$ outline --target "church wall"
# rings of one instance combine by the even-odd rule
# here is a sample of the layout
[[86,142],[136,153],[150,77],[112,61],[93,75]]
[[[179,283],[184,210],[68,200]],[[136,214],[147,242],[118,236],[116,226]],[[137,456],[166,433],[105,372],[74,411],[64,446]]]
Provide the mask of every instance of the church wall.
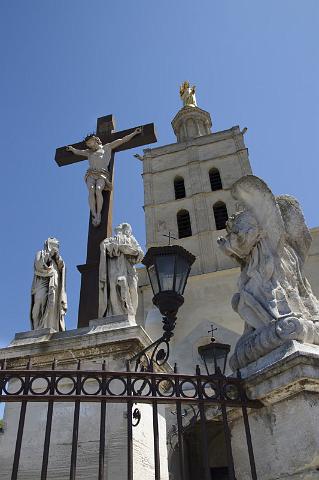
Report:
[[[232,129],[208,135],[194,139],[190,142],[180,143],[146,150],[144,158],[144,181],[147,248],[154,245],[167,244],[167,239],[163,236],[170,231],[174,237],[178,237],[177,214],[180,210],[187,210],[190,216],[192,231],[192,237],[180,239],[176,242],[192,252],[197,258],[193,268],[193,273],[198,274],[233,267],[234,262],[221,254],[217,248],[216,240],[218,236],[223,235],[224,231],[216,231],[213,207],[216,202],[221,201],[225,203],[230,216],[236,209],[236,203],[230,193],[230,188],[233,183],[244,174],[251,173],[248,157],[248,152],[244,145],[243,136],[237,126]],[[211,190],[209,172],[212,167],[219,169],[221,177],[223,189],[216,191]],[[180,176],[184,179],[186,198],[175,200],[174,180],[176,176]]]
[[215,144],[210,144],[210,154],[205,158],[201,158],[201,147],[189,149],[187,148],[179,160],[179,153],[167,162],[167,158],[163,157],[159,157],[162,163],[159,169],[156,163],[157,158],[152,158],[151,163],[152,171],[144,171],[145,197],[145,206],[154,205],[175,201],[174,188],[174,178],[181,175],[185,181],[186,196],[190,196],[200,192],[212,193],[209,180],[209,170],[214,167],[219,169],[224,189],[229,189],[235,180],[246,174],[251,173],[244,161],[241,160],[241,156],[234,153],[230,155],[214,158],[214,153],[212,150]]
[[[256,386],[249,389],[248,393],[251,398],[259,398],[258,393],[263,395],[262,400],[264,404],[263,408],[249,411],[249,419],[258,479],[263,480],[314,480],[319,478],[318,469],[319,460],[318,409],[318,373],[317,352],[314,347],[308,358],[305,354],[307,347],[298,346],[296,341],[296,348],[305,348],[301,355],[299,351],[299,357],[294,354],[294,361],[289,363],[289,356],[285,358],[283,362],[276,362],[273,357],[269,369],[262,370],[257,373],[258,380]],[[243,440],[245,436],[243,421],[239,416],[231,422],[232,449],[235,466],[236,478],[243,480],[251,480],[251,475],[248,455],[243,446]]]
[[[151,206],[155,207],[172,202],[178,202],[175,200],[174,183],[175,177],[179,176],[184,179],[185,187],[186,197],[190,197],[199,193],[213,196],[217,202],[220,192],[229,190],[234,182],[243,175],[241,166],[238,162],[238,157],[234,155],[233,156],[221,159],[218,161],[210,159],[203,164],[198,161],[194,161],[187,163],[182,167],[167,170],[153,174],[144,174],[144,182],[149,191],[145,198],[145,210]],[[212,191],[209,178],[209,172],[212,167],[218,168],[221,178],[223,186],[223,190]]]
[[[184,247],[196,256],[185,294],[185,303],[179,311],[177,324],[172,342],[171,362],[178,361],[181,369],[190,371],[196,363],[201,363],[196,350],[200,342],[206,343],[210,340],[208,332],[211,322],[218,326],[217,340],[235,345],[244,328],[243,321],[231,308],[231,298],[237,290],[237,283],[240,271],[236,262],[227,256],[218,248],[217,238],[226,234],[225,230],[216,230],[213,206],[217,201],[225,202],[229,217],[239,209],[237,203],[231,196],[231,185],[242,176],[252,173],[244,137],[237,125],[229,130],[218,132],[144,151],[144,205],[146,224],[147,247],[167,244],[167,239],[164,235],[171,231],[173,236],[178,237],[177,212],[184,209],[189,212],[193,236],[172,241]],[[152,303],[152,294],[144,269],[139,271],[139,294],[143,307],[138,308],[137,323],[144,325],[153,339],[160,337],[162,330],[161,316]],[[313,242],[305,269],[315,293],[319,297],[319,228],[312,230]],[[217,168],[220,174],[223,190],[211,191],[209,172],[211,168]],[[184,179],[186,197],[175,200],[174,179],[177,175]]]
[[213,148],[213,158],[234,153],[245,148],[245,147],[241,133],[238,126],[227,130],[219,132],[217,132],[191,139],[181,143],[176,143],[164,146],[144,150],[145,154],[144,163],[147,158],[152,159],[152,171],[158,171],[178,165],[185,155],[184,152],[187,150],[197,149],[202,146],[199,160],[204,160],[210,157]]
[[[195,365],[201,362],[197,352],[198,345],[209,342],[209,332],[211,323],[218,327],[216,334],[217,340],[223,343],[230,343],[233,347],[243,330],[244,324],[240,317],[231,308],[231,298],[237,290],[237,285],[240,269],[234,264],[218,271],[197,275],[193,268],[185,291],[185,302],[178,312],[178,318],[171,346],[172,350],[170,360],[172,364],[176,361],[182,371],[192,372]],[[139,269],[139,301],[143,308],[139,308],[136,321],[144,326],[153,340],[162,334],[162,317],[152,303],[153,294],[149,285],[145,269]],[[305,267],[305,273],[312,286],[314,294],[319,298],[319,227],[311,230],[313,241]],[[224,255],[216,247],[215,252],[217,261],[222,267],[222,259]],[[209,232],[208,237],[208,242],[213,243],[220,232]],[[215,238],[212,241],[212,234]]]
[[[113,372],[126,371],[126,360],[149,344],[149,339],[139,327],[129,326],[112,328],[106,321],[104,326],[73,330],[53,334],[50,339],[41,340],[41,337],[25,339],[0,351],[1,358],[7,358],[13,367],[25,365],[28,359],[32,358],[33,368],[44,369],[52,364],[53,358],[57,359],[59,370],[76,369],[77,361],[81,359],[81,372],[101,369],[102,362],[106,360],[106,370]],[[19,470],[19,478],[26,480],[34,480],[40,478],[47,413],[47,403],[30,402],[27,406]],[[54,402],[48,473],[50,480],[61,480],[69,478],[74,412],[74,402]],[[105,461],[106,477],[113,480],[121,480],[127,477],[127,403],[106,403],[106,439]],[[81,402],[80,411],[76,478],[80,480],[98,478],[99,455],[100,417],[101,408],[99,403]],[[141,414],[141,421],[138,427],[133,429],[133,438],[134,480],[154,480],[154,470],[153,432],[152,423],[153,415],[152,404],[137,404]],[[8,480],[11,476],[12,465],[21,406],[19,402],[5,403],[4,419],[4,431],[0,435],[0,480]],[[168,480],[165,408],[159,404],[158,409],[158,431],[161,472],[161,479]],[[93,394],[98,388],[97,382],[88,375],[85,381],[85,391]],[[59,391],[69,392],[75,385],[65,376],[59,383]],[[123,391],[123,381],[114,378],[109,385],[110,391],[118,393]],[[48,384],[39,378],[31,385],[34,391],[42,392]],[[11,392],[19,390],[20,382],[12,379],[9,388]]]
[[[243,329],[243,323],[239,316],[232,310],[230,303],[231,298],[236,289],[236,284],[239,273],[239,267],[226,270],[197,275],[193,275],[189,278],[185,293],[185,304],[179,309],[177,322],[171,346],[171,353],[170,360],[171,364],[177,362],[181,371],[193,373],[195,365],[201,363],[197,350],[198,346],[208,342],[210,337],[208,331],[211,327],[211,323],[218,327],[217,337],[219,341],[234,345]],[[140,296],[144,305],[144,316],[145,328],[153,340],[162,334],[162,319],[160,313],[152,304],[152,291],[149,285],[140,286]],[[144,322],[140,316],[137,320],[140,323]]]

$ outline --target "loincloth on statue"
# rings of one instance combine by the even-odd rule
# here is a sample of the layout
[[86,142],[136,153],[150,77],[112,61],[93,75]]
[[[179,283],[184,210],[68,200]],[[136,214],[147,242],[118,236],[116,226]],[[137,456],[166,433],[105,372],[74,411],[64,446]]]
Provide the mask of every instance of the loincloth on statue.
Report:
[[113,187],[112,188],[112,184],[109,171],[108,171],[104,169],[96,169],[90,168],[86,171],[85,178],[85,183],[89,177],[93,178],[94,180],[103,179],[105,183],[104,190],[111,191]]

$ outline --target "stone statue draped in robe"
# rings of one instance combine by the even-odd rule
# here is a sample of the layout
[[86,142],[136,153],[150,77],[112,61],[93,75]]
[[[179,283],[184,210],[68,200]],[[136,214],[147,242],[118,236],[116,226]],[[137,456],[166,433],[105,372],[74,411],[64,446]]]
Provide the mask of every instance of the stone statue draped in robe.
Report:
[[236,345],[230,364],[233,369],[240,368],[264,355],[289,340],[295,340],[307,343],[319,344],[319,301],[314,295],[303,271],[304,264],[311,244],[311,236],[306,224],[298,201],[287,195],[274,196],[266,184],[259,178],[248,174],[235,182],[231,192],[234,199],[240,202],[244,209],[229,218],[226,228],[227,235],[218,239],[219,245],[226,254],[234,258],[241,265],[241,272],[238,283],[238,292],[233,296],[232,307],[245,322],[245,332]]
[[59,253],[59,243],[57,239],[50,237],[45,241],[43,250],[37,252],[34,263],[34,275],[31,292],[31,328],[34,330],[46,328],[51,328],[57,331],[65,331],[65,326],[64,317],[67,310],[67,299],[65,285],[65,264]]
[[99,280],[99,318],[115,315],[135,315],[138,303],[137,284],[138,279],[135,265],[141,261],[144,255],[143,251],[132,234],[132,230],[130,225],[126,223],[121,223],[115,230],[115,236],[107,238],[100,244],[101,252],[100,257]]

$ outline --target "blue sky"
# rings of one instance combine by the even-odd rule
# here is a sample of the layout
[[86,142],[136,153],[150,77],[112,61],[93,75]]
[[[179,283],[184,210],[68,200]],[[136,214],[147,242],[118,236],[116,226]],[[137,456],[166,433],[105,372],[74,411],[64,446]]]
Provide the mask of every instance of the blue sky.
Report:
[[[54,161],[55,148],[76,141],[94,129],[97,117],[111,113],[115,114],[118,130],[150,122],[156,123],[159,145],[175,142],[170,121],[181,106],[178,93],[179,84],[187,78],[196,85],[198,105],[212,114],[214,132],[235,126],[248,127],[246,140],[254,173],[265,179],[276,194],[287,193],[294,195],[301,201],[309,226],[318,226],[319,91],[318,34],[319,0],[269,0],[265,2],[253,0],[199,0],[123,1],[89,0],[16,0],[12,2],[4,0],[1,4],[0,25],[1,74],[0,79],[1,111],[0,121],[2,182],[0,191],[1,219],[1,258],[2,268],[0,345],[7,344],[17,331],[29,330],[29,308],[34,254],[50,234],[60,238],[62,255],[67,263],[69,310],[66,320],[68,329],[76,327],[80,277],[75,265],[85,262],[88,213],[86,188],[83,179],[85,162],[59,169]],[[137,238],[144,245],[143,189],[140,163],[132,157],[137,150],[117,154],[116,166],[114,224],[125,220],[132,224]]]

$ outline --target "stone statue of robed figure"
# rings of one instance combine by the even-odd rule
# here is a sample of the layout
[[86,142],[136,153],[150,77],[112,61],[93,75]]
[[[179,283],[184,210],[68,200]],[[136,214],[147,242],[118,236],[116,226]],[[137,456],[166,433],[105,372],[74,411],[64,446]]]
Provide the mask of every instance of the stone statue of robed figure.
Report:
[[36,253],[34,264],[34,275],[31,292],[31,326],[33,330],[47,328],[51,328],[57,331],[65,331],[65,325],[64,317],[67,311],[67,299],[65,285],[65,264],[59,253],[59,243],[57,239],[50,237],[45,241],[43,249]]
[[245,322],[244,334],[238,342],[230,364],[233,369],[241,368],[269,352],[289,340],[295,340],[306,343],[319,344],[319,302],[313,293],[310,285],[302,271],[311,243],[311,236],[306,224],[298,200],[285,194],[275,197],[264,181],[254,175],[247,175],[235,182],[231,192],[234,199],[239,201],[244,208],[228,219],[226,228],[227,235],[218,239],[219,245],[225,253],[235,259],[242,268],[238,284],[238,292],[233,296],[232,303],[233,308]]
[[138,279],[135,265],[141,261],[144,255],[142,250],[137,241],[132,234],[132,229],[130,225],[126,223],[121,223],[115,230],[115,235],[107,238],[100,245],[101,252],[100,257],[99,280],[99,318],[115,315],[135,315],[138,303],[137,284]]
[[132,139],[135,136],[141,133],[142,129],[141,128],[137,128],[130,134],[120,139],[115,140],[102,146],[100,138],[93,134],[86,137],[85,142],[88,148],[84,150],[77,149],[72,146],[68,146],[67,150],[72,152],[77,155],[88,157],[89,167],[85,175],[85,180],[89,193],[89,205],[92,216],[92,223],[96,228],[101,222],[101,215],[103,204],[103,190],[111,190],[112,186],[109,169],[109,166],[113,150]]

